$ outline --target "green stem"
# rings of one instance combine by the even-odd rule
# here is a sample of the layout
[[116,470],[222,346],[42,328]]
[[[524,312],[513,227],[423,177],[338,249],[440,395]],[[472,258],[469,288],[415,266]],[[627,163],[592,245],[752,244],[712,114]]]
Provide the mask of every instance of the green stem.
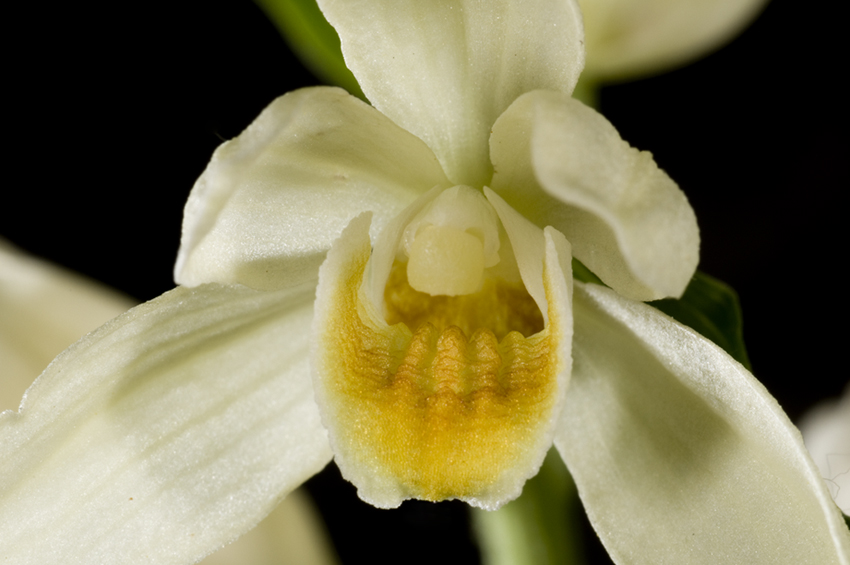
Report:
[[583,562],[577,525],[575,518],[580,510],[575,486],[557,451],[553,447],[547,455],[546,459],[537,476],[527,482],[520,497],[496,511],[473,510],[472,516],[474,528],[482,554],[482,562],[486,565],[511,565],[520,564],[549,565],[578,565]]
[[346,66],[341,51],[339,37],[333,28],[326,20],[314,0],[255,0],[256,4],[261,8],[275,25],[291,48],[311,71],[324,82],[342,87],[352,94],[366,100],[354,76]]

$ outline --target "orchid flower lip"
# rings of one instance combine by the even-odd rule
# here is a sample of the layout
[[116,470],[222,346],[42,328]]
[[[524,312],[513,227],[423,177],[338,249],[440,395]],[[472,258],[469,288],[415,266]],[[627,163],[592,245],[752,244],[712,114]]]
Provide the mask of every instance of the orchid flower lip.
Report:
[[[549,447],[569,372],[569,289],[569,244],[554,230],[542,231],[514,213],[491,207],[480,191],[456,187],[431,191],[413,203],[390,223],[372,247],[368,237],[369,215],[356,217],[336,242],[320,272],[312,354],[314,385],[324,424],[328,428],[337,463],[346,478],[356,484],[360,497],[379,507],[396,507],[406,498],[433,500],[457,498],[491,510],[518,496],[526,479],[536,474]],[[530,294],[521,286],[498,277],[460,296],[430,295],[412,287],[405,275],[411,261],[399,262],[408,237],[422,238],[424,222],[466,227],[474,225],[496,237],[496,216],[503,218],[506,248],[530,252],[543,260],[523,276],[534,279],[547,295],[546,325],[519,334],[516,329],[529,325],[528,315],[543,320]],[[391,273],[378,278],[382,298],[378,303],[369,296],[377,273]],[[483,256],[485,247],[479,239],[478,252]]]

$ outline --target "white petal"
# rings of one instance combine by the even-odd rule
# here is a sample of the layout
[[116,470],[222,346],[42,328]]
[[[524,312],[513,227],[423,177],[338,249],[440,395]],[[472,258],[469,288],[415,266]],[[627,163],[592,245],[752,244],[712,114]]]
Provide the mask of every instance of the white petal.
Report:
[[261,289],[276,289],[314,279],[331,243],[355,214],[369,209],[375,213],[375,231],[423,192],[447,181],[435,157],[421,141],[398,127],[379,112],[341,90],[329,88],[311,88],[292,92],[274,101],[239,137],[220,146],[194,187],[185,208],[181,246],[174,272],[177,283],[192,286],[208,282],[237,283]]
[[55,356],[85,334],[132,307],[134,303],[130,298],[95,282],[25,254],[0,238],[0,371],[0,411],[18,408],[24,392]]
[[20,411],[0,413],[0,529],[3,533],[5,557],[12,563],[184,563],[196,560],[251,528],[285,495],[329,462],[331,454],[312,394],[308,362],[308,337],[312,314],[313,286],[275,292],[260,292],[241,287],[207,285],[194,289],[178,288],[113,320],[60,355],[29,390]]
[[332,545],[322,527],[321,521],[307,495],[299,489],[289,495],[256,527],[233,543],[225,547],[204,559],[199,565],[322,565],[334,563]]
[[761,563],[799,565],[848,564],[850,534],[803,446],[800,435],[764,387],[738,363],[706,339],[646,305],[625,299],[601,286],[576,284],[574,299],[573,375],[555,442],[574,478],[591,522],[616,563],[689,563],[724,564]]
[[578,0],[584,17],[586,33],[587,59],[586,71],[596,77],[619,78],[656,71],[684,63],[718,47],[733,37],[757,15],[767,0]]
[[694,213],[682,191],[654,162],[650,154],[630,147],[603,116],[574,99],[560,93],[539,91],[524,95],[496,122],[491,140],[491,152],[496,172],[491,187],[518,211],[540,226],[551,225],[563,233],[572,244],[573,254],[606,283],[626,297],[642,301],[682,295],[698,263],[699,235]]
[[339,34],[346,63],[356,76],[365,94],[374,105],[398,124],[421,138],[434,150],[453,183],[480,187],[488,182],[491,175],[487,143],[491,126],[499,115],[522,93],[543,88],[571,93],[583,66],[584,55],[581,17],[575,0],[457,0],[438,2],[413,0],[353,1],[349,0],[319,0],[319,6]]
[[[539,307],[544,319],[548,324],[548,305],[543,280],[543,272],[545,247],[543,231],[521,215],[490,189],[486,186],[483,192],[496,211],[508,235],[516,260],[524,286]],[[568,242],[563,256],[572,258]],[[571,266],[563,271],[570,281],[572,270]],[[559,240],[563,240],[563,235],[559,234]]]

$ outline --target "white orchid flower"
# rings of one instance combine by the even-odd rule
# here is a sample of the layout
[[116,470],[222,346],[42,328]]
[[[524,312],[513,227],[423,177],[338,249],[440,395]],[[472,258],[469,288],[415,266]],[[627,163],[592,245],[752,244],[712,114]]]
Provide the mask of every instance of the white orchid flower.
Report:
[[703,55],[729,41],[748,25],[763,8],[768,0],[578,0],[585,21],[587,57],[586,72],[596,79],[621,79],[657,72],[686,63]]
[[[344,54],[374,108],[337,89],[311,87],[274,101],[242,135],[220,147],[189,197],[175,275],[180,287],[114,320],[64,352],[30,389],[20,412],[2,414],[0,525],[11,562],[191,562],[250,529],[283,497],[334,458],[363,498],[381,507],[397,506],[405,498],[459,499],[493,509],[517,496],[553,442],[572,472],[594,526],[616,562],[848,563],[849,535],[796,431],[766,390],[717,346],[638,301],[681,294],[697,263],[698,236],[692,211],[682,193],[648,156],[629,147],[599,114],[568,97],[583,66],[582,29],[577,5],[564,0],[419,2],[327,0],[319,4],[342,38]],[[576,256],[612,288],[572,283],[570,260]]]

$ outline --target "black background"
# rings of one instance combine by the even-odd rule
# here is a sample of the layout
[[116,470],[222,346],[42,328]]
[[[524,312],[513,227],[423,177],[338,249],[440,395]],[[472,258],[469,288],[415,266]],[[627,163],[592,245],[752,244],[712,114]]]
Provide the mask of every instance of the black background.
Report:
[[[143,301],[172,288],[171,270],[178,246],[183,202],[219,142],[237,135],[273,98],[296,87],[317,84],[291,54],[273,26],[250,0],[205,2],[36,5],[6,9],[4,93],[5,179],[0,207],[0,234],[24,249],[113,286]],[[644,80],[603,89],[600,108],[632,145],[649,150],[689,196],[702,230],[702,270],[731,284],[741,294],[745,336],[755,373],[795,420],[816,401],[839,394],[848,380],[845,284],[848,154],[846,96],[838,87],[839,76],[846,75],[846,58],[834,3],[775,0],[748,30],[728,46],[687,68]],[[471,562],[476,549],[466,541],[465,507],[455,504],[406,503],[400,511],[381,511],[362,505],[332,465],[308,485],[321,506],[344,563],[359,555],[373,562]]]

